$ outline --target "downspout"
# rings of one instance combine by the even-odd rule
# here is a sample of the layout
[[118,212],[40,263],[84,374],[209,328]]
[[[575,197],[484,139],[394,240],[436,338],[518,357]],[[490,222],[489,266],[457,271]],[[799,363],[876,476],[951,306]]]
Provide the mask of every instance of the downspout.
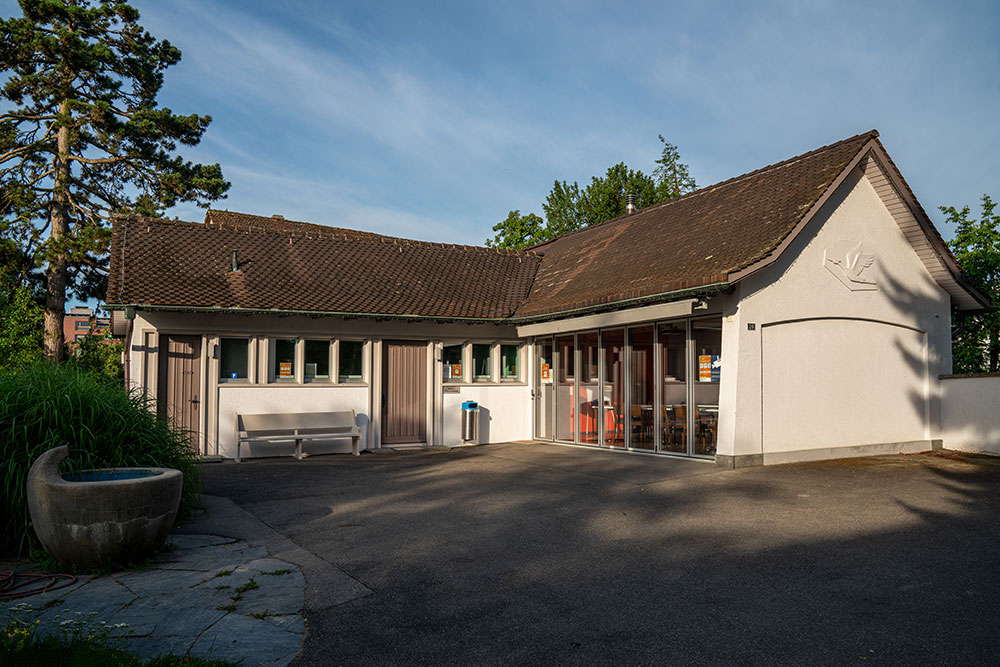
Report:
[[131,359],[132,337],[135,314],[134,308],[126,308],[124,312],[127,324],[124,338],[123,359],[124,379],[125,389],[131,388]]

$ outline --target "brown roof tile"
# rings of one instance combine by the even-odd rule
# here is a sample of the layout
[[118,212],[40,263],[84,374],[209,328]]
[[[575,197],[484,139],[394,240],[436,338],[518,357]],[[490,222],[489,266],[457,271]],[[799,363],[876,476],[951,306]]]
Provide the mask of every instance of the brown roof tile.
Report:
[[[512,251],[405,240],[371,233],[226,211],[209,210],[204,224],[146,219],[119,220],[114,227],[108,299],[109,304],[264,309],[430,317],[529,320],[636,299],[665,300],[667,294],[727,284],[732,274],[772,254],[877,132],[862,134],[625,216],[567,234],[528,251]],[[240,272],[231,272],[231,251],[238,251]]]
[[545,255],[527,299],[516,309],[515,318],[531,318],[725,283],[729,275],[765,257],[778,246],[876,132],[865,133],[642,210],[638,212],[573,232],[535,248]]
[[[219,221],[214,214],[206,224],[149,219],[120,220],[115,223],[112,242],[112,261],[107,300],[111,304],[262,309],[446,318],[508,319],[527,293],[540,257],[535,253],[422,242],[329,228],[314,230],[306,223],[246,225],[239,221]],[[232,252],[236,250],[241,270],[231,272]]]

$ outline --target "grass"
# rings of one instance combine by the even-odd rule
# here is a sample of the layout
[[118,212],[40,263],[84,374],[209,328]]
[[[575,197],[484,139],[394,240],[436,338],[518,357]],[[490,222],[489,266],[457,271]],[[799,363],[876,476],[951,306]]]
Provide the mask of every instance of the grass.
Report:
[[293,571],[289,569],[276,569],[276,570],[265,572],[261,572],[262,575],[271,576],[276,576],[289,574]]
[[110,634],[121,631],[125,624],[111,625],[103,622],[95,623],[93,619],[94,614],[77,614],[72,618],[58,623],[55,634],[42,635],[38,633],[39,622],[24,621],[22,615],[28,610],[22,604],[7,609],[8,617],[0,629],[0,665],[15,665],[24,667],[58,665],[69,667],[232,667],[236,664],[226,661],[167,655],[144,660],[131,654],[126,650],[123,637],[112,638]]
[[120,384],[107,382],[77,366],[57,366],[45,362],[12,369],[0,370],[0,504],[6,508],[0,515],[0,554],[25,555],[36,542],[29,523],[25,486],[29,467],[42,452],[60,445],[69,445],[70,455],[62,465],[64,472],[75,472],[90,468],[115,467],[168,467],[180,470],[185,477],[181,511],[182,516],[197,506],[201,486],[195,450],[187,433],[173,428],[166,418],[157,414],[154,402],[138,391],[126,391]]
[[[230,601],[228,604],[216,607],[215,609],[217,610],[229,612],[235,611],[238,602],[241,600],[244,593],[250,590],[258,589],[259,585],[252,577],[248,582],[236,588],[233,595],[229,597]],[[223,588],[224,587],[217,587],[217,589]]]

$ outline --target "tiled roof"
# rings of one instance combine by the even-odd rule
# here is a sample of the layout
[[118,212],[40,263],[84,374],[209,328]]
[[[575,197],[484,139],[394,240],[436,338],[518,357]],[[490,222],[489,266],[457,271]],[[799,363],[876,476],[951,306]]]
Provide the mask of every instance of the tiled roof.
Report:
[[286,232],[293,235],[315,238],[341,238],[348,239],[369,238],[391,238],[371,232],[332,227],[312,223],[287,220],[280,216],[267,217],[224,210],[208,209],[204,221],[207,226],[223,229],[252,232]]
[[[619,307],[623,302],[666,301],[681,293],[726,287],[743,270],[770,260],[870,140],[878,141],[874,130],[610,221],[573,232],[523,252],[405,240],[371,233],[211,209],[204,224],[145,219],[116,222],[112,242],[112,260],[107,302],[116,305],[240,308],[438,318],[462,318],[528,321],[576,311]],[[241,271],[231,272],[232,250],[237,252]]]
[[[108,304],[206,308],[211,307],[449,318],[508,319],[527,293],[541,256],[536,253],[422,242],[254,216],[222,215],[212,210],[206,224],[142,218],[115,221],[111,249],[112,262],[107,297]],[[239,272],[232,272],[232,251],[238,252]]]
[[862,134],[654,206],[565,235],[536,248],[545,255],[526,301],[517,308],[516,318],[530,318],[724,283],[729,280],[729,275],[767,256],[779,245],[868,141],[878,136],[876,131]]

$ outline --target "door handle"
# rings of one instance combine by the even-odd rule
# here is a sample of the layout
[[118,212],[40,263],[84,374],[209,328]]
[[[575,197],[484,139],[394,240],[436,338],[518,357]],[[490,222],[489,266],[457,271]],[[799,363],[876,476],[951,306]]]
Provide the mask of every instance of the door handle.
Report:
[[190,402],[195,405],[198,405],[200,402],[197,396],[193,397],[195,398],[190,399]]

